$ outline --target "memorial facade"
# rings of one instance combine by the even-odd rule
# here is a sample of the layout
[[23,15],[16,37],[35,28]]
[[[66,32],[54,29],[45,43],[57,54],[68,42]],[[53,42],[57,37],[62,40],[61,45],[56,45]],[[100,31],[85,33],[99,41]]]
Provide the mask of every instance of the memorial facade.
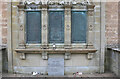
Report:
[[[9,28],[8,31],[9,35],[8,48],[8,70],[9,72],[20,73],[30,73],[34,71],[52,75],[56,74],[63,75],[72,74],[77,72],[88,73],[103,73],[104,71],[104,63],[105,43],[104,44],[105,37],[105,14],[104,16],[105,9],[105,5],[100,3],[101,2],[95,2],[80,0],[69,1],[65,0],[66,1],[60,0],[62,1],[56,0],[52,1],[50,0],[46,1],[42,0],[41,1],[37,0],[30,1],[28,0],[24,0],[20,2],[16,2],[8,3],[8,6],[12,6],[8,8],[8,24]],[[54,66],[53,62],[58,62]],[[54,69],[54,67],[56,71],[56,72],[52,72]],[[55,66],[59,65],[59,67]],[[56,73],[57,71],[58,71],[60,72]]]

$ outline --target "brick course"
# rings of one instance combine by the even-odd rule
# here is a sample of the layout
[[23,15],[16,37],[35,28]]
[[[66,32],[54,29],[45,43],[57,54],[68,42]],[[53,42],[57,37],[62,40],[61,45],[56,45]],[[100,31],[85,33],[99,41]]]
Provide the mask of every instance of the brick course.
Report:
[[7,44],[7,3],[5,2],[1,2],[1,7],[2,11],[1,9],[2,13],[2,17],[0,25],[2,26],[2,44]]
[[114,46],[118,45],[118,3],[116,2],[107,2],[106,5],[106,44],[112,46],[110,45]]

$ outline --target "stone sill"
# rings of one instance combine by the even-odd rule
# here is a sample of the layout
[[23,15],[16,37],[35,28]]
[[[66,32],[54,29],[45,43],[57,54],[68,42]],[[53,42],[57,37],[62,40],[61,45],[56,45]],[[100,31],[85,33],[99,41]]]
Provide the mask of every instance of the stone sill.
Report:
[[50,53],[78,53],[85,54],[90,53],[94,53],[98,50],[94,49],[16,49],[14,50],[18,53],[41,53],[45,52]]

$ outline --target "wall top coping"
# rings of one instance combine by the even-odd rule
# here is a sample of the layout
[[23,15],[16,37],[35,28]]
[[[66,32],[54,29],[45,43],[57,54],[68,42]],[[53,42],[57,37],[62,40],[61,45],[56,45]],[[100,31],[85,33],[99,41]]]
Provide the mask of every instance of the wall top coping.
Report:
[[7,46],[5,45],[0,45],[0,50],[3,50],[7,48]]
[[112,50],[120,53],[120,48],[107,48],[108,50]]

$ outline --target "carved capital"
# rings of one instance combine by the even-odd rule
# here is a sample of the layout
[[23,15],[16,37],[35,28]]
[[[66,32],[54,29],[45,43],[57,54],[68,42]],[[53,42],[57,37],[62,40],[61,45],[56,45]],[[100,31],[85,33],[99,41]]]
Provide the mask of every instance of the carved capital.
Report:
[[26,6],[22,4],[18,4],[20,5],[17,5],[19,9],[19,10],[23,10],[25,7]]
[[87,5],[87,9],[90,10],[94,10],[95,5]]

